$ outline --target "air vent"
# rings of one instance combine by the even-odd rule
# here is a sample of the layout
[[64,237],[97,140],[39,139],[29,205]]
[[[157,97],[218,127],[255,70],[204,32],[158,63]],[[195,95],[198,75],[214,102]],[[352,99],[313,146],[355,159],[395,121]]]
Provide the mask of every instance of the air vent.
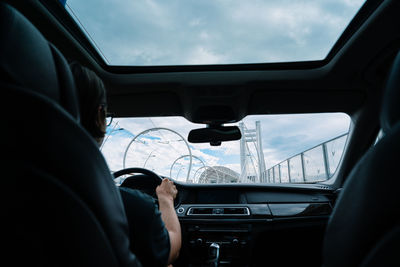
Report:
[[249,216],[250,212],[248,208],[246,207],[190,207],[188,211],[187,215],[200,216]]
[[324,185],[318,185],[318,188],[330,190],[328,189],[331,189],[330,186]]

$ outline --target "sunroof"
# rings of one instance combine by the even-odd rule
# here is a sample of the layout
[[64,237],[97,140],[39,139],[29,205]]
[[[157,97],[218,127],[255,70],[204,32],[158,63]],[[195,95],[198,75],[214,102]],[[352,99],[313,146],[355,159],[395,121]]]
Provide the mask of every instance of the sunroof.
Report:
[[108,64],[113,65],[134,65],[138,66],[161,65],[233,64],[307,61],[324,59],[346,27],[366,0],[305,0],[300,1],[284,0],[147,0],[126,1],[120,0],[111,1],[101,0],[67,0],[65,6],[67,10],[84,31]]

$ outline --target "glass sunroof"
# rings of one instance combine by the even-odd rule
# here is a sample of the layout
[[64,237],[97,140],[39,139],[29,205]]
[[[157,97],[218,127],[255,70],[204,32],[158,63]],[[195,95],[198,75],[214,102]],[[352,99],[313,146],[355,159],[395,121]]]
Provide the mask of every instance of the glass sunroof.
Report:
[[124,1],[120,0],[67,0],[65,4],[66,9],[85,32],[108,64],[113,65],[187,65],[210,64],[261,63],[323,60],[346,27],[365,1],[361,0],[305,0],[299,1],[283,0],[147,0]]

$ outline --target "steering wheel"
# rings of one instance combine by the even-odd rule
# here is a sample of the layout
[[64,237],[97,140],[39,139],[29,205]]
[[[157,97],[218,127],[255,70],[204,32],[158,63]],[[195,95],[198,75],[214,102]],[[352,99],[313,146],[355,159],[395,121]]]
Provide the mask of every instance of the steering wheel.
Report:
[[135,173],[140,175],[133,175],[126,178],[120,186],[123,187],[127,187],[133,189],[137,189],[147,194],[156,198],[156,194],[155,191],[157,186],[161,184],[162,178],[157,174],[147,169],[141,168],[127,168],[114,172],[114,178],[117,178],[123,175],[131,174]]

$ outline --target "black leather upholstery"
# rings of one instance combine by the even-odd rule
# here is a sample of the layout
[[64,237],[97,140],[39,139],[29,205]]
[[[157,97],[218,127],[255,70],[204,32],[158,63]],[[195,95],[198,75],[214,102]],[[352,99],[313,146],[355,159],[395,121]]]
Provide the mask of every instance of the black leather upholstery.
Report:
[[392,230],[385,234],[378,242],[374,248],[363,262],[361,265],[364,267],[375,266],[399,266],[399,261],[397,260],[399,248],[400,240],[400,226],[397,226]]
[[58,102],[73,116],[78,118],[79,114],[75,94],[73,78],[66,61],[60,53],[54,46],[47,42],[44,38],[27,19],[19,13],[13,11],[1,2],[0,15],[0,34],[1,38],[0,47],[0,73],[2,77],[2,81],[7,81],[13,84],[19,85],[42,94]]
[[395,59],[391,70],[387,80],[386,91],[384,98],[384,105],[382,106],[382,110],[380,118],[381,126],[384,133],[389,132],[394,126],[400,122],[400,109],[399,105],[400,103],[400,52]]
[[327,228],[324,244],[324,266],[400,266],[400,259],[397,254],[400,248],[399,228],[400,222],[400,199],[399,195],[400,181],[399,177],[400,149],[400,111],[399,107],[400,99],[400,52],[395,60],[387,81],[381,117],[381,122],[386,135],[373,147],[369,150],[353,169],[346,182],[336,204]]
[[2,201],[3,243],[7,245],[4,261],[12,261],[6,266],[141,266],[134,255],[129,251],[129,245],[127,221],[120,195],[114,183],[106,163],[95,142],[78,123],[79,113],[72,75],[65,60],[59,51],[44,39],[40,33],[18,12],[0,1],[0,33],[1,39],[0,50],[1,90],[3,103],[0,108],[2,115],[2,136],[0,143],[3,154],[6,158],[1,161],[3,183],[2,188],[6,189],[2,196],[6,196],[7,201]]

